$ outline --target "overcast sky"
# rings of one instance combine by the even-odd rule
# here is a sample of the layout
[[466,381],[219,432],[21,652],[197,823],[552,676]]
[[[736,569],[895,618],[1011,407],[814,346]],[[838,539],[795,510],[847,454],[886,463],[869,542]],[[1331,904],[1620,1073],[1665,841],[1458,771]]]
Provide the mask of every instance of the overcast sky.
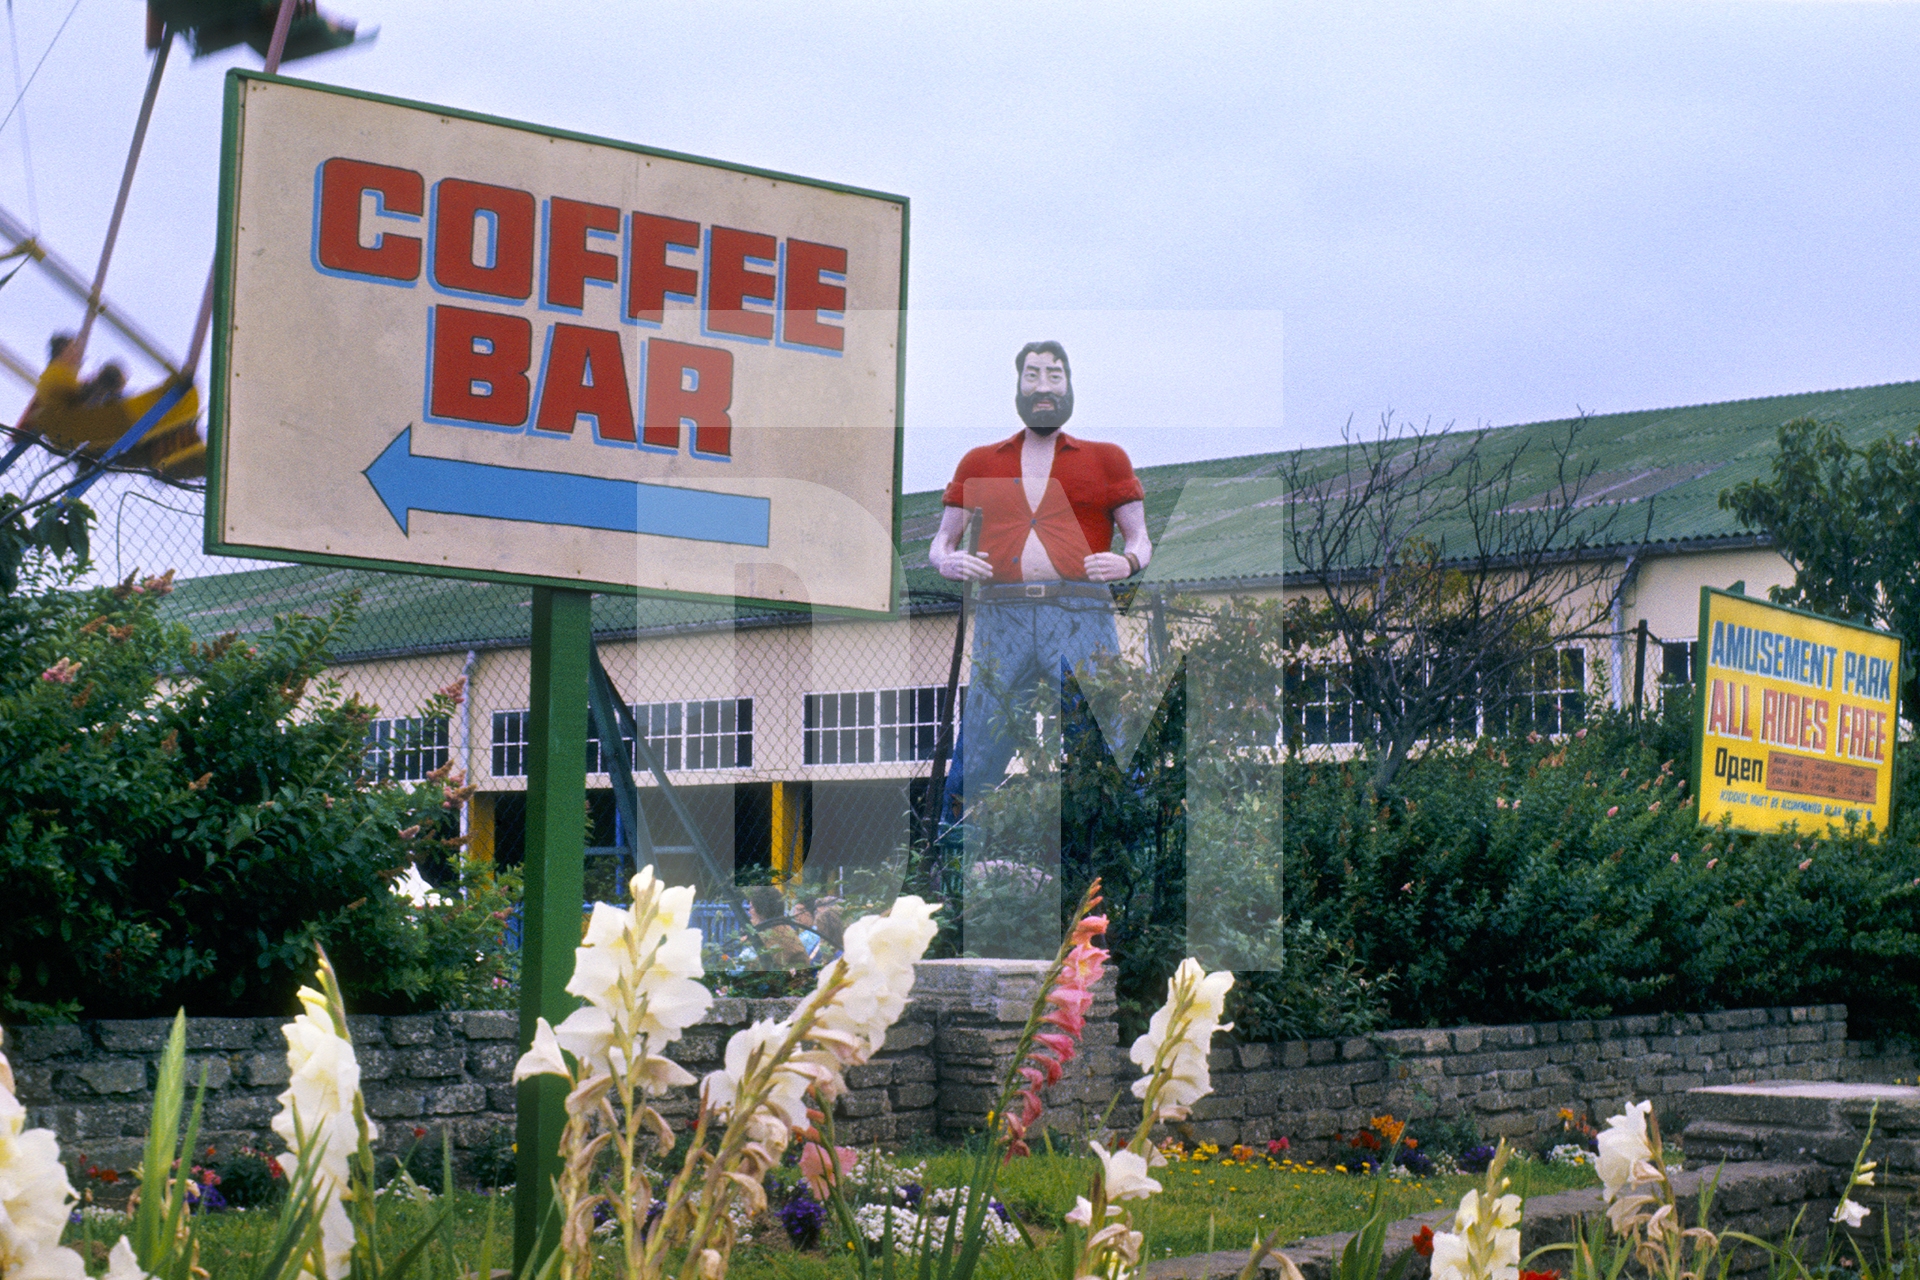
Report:
[[[441,3],[341,0],[346,12],[381,31],[371,46],[287,66],[295,75],[902,194],[912,199],[906,476],[910,490],[942,484],[965,445],[1013,431],[1011,352],[1031,336],[1062,335],[1075,359],[1077,432],[1124,443],[1139,465],[1323,442],[1384,412],[1469,426],[1892,381],[1920,377],[1916,157],[1920,5],[1826,3],[1157,3]],[[12,0],[22,75],[31,74],[68,13],[72,17],[0,140],[0,204],[40,225],[47,244],[89,270],[98,251],[145,78],[143,5],[118,0]],[[169,69],[107,293],[177,351],[184,349],[212,249],[223,70],[259,62],[248,50],[192,64],[181,47]],[[48,332],[75,324],[79,307],[23,276],[0,292],[0,342],[37,357]],[[25,394],[3,383],[0,416],[16,412]]]

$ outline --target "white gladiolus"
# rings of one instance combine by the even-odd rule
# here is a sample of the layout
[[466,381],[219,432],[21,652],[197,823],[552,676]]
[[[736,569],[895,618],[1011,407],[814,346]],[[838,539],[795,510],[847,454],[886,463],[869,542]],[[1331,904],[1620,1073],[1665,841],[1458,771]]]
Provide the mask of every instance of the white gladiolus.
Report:
[[805,1092],[816,1085],[830,1098],[842,1089],[838,1068],[867,1060],[884,1042],[886,1032],[903,1010],[914,983],[914,967],[938,931],[931,918],[938,907],[909,894],[896,900],[886,915],[864,917],[847,927],[842,958],[823,970],[815,992],[783,1021],[762,1020],[729,1038],[723,1068],[708,1075],[702,1085],[702,1101],[723,1118],[730,1117],[750,1076],[757,1075],[800,1026],[819,1049],[791,1053],[773,1074],[766,1096],[756,1101],[748,1123],[748,1137],[775,1154],[789,1141],[792,1131],[807,1125]]
[[153,1280],[140,1266],[128,1239],[124,1234],[113,1247],[108,1256],[108,1266],[101,1280]]
[[[764,1018],[730,1037],[722,1068],[707,1075],[702,1087],[703,1102],[722,1117],[729,1117],[749,1073],[778,1051],[791,1032],[788,1024]],[[818,1076],[791,1062],[776,1070],[767,1096],[749,1120],[749,1137],[777,1152],[787,1144],[792,1130],[807,1125],[805,1093]]]
[[1860,1228],[1872,1210],[1848,1198],[1841,1200],[1832,1214],[1831,1221],[1836,1224],[1843,1223],[1850,1228]]
[[1132,1085],[1133,1096],[1145,1100],[1158,1073],[1164,1077],[1158,1091],[1156,1119],[1183,1119],[1192,1105],[1212,1090],[1207,1062],[1212,1034],[1232,1025],[1221,1023],[1225,999],[1235,980],[1229,970],[1207,974],[1195,958],[1187,957],[1169,981],[1167,1002],[1153,1015],[1147,1032],[1136,1039],[1128,1056],[1145,1074]]
[[672,1068],[659,1055],[712,1006],[712,994],[697,980],[703,976],[700,930],[688,926],[695,891],[690,886],[664,887],[648,866],[631,880],[631,908],[596,903],[566,990],[588,1001],[552,1030],[557,1043],[581,1061],[591,1073],[627,1068],[631,1057],[638,1078],[650,1084],[691,1083],[693,1078]]
[[1099,1142],[1091,1142],[1090,1146],[1101,1162],[1106,1189],[1106,1198],[1110,1201],[1145,1199],[1162,1191],[1162,1185],[1150,1176],[1148,1159],[1125,1149],[1110,1154]]
[[[1064,1217],[1065,1222],[1084,1227],[1090,1227],[1092,1222],[1092,1205],[1085,1196],[1077,1196],[1074,1209],[1070,1210]],[[1117,1206],[1109,1204],[1106,1209],[1106,1215],[1110,1217],[1119,1216],[1123,1211]]]
[[85,1264],[78,1253],[57,1243],[67,1223],[70,1206],[76,1197],[61,1160],[57,1140],[49,1129],[25,1129],[25,1110],[15,1096],[12,1072],[4,1054],[0,1054],[0,1274],[11,1280],[86,1280]]
[[1659,1180],[1660,1174],[1654,1163],[1647,1120],[1651,1107],[1650,1100],[1628,1105],[1626,1113],[1609,1118],[1607,1129],[1597,1135],[1598,1156],[1595,1168],[1604,1185],[1606,1201],[1613,1202],[1630,1186]]
[[536,1029],[530,1049],[517,1061],[512,1077],[515,1084],[533,1076],[547,1074],[568,1078],[569,1072],[561,1051],[562,1047],[551,1024],[543,1016],[536,1020]]
[[1455,1232],[1434,1234],[1431,1267],[1432,1280],[1519,1280],[1521,1199],[1513,1194],[1485,1198],[1478,1190],[1466,1192],[1456,1213]]
[[[842,950],[852,982],[821,1013],[816,1028],[843,1063],[864,1062],[882,1047],[887,1031],[903,1012],[914,983],[914,967],[938,931],[932,917],[939,907],[910,894],[897,899],[886,915],[863,917],[847,927]],[[823,968],[816,991],[834,981],[835,966]]]
[[347,1274],[356,1234],[340,1200],[350,1183],[350,1160],[358,1148],[364,1123],[366,1141],[372,1142],[380,1131],[372,1120],[354,1115],[360,1091],[360,1073],[351,1041],[339,1034],[326,996],[303,986],[297,995],[305,1011],[282,1028],[288,1042],[289,1086],[278,1098],[283,1107],[270,1124],[290,1149],[277,1160],[291,1178],[303,1167],[311,1169],[322,1206],[320,1221],[327,1280],[339,1280]]
[[1465,1239],[1457,1233],[1440,1232],[1433,1235],[1430,1274],[1433,1280],[1468,1280],[1471,1274],[1470,1254]]

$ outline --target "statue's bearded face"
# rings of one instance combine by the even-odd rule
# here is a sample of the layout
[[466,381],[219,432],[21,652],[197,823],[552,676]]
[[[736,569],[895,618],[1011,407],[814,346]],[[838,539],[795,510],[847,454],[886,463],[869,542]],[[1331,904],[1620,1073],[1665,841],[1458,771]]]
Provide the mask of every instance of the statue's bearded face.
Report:
[[1049,435],[1068,422],[1072,412],[1073,395],[1067,370],[1060,360],[1049,352],[1031,352],[1024,359],[1016,396],[1016,408],[1024,424],[1037,435]]

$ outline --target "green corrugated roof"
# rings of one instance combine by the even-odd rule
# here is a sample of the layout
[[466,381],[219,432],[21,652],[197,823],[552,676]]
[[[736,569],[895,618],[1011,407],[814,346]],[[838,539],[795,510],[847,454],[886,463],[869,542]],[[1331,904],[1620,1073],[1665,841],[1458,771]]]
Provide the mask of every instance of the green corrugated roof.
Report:
[[[1738,537],[1747,532],[1717,504],[1722,490],[1768,472],[1779,425],[1807,415],[1834,424],[1856,444],[1890,433],[1911,436],[1920,430],[1920,381],[1590,417],[1581,421],[1571,464],[1594,471],[1586,492],[1612,503],[1615,541],[1669,544]],[[260,629],[277,613],[320,610],[346,590],[361,592],[361,617],[336,651],[343,658],[426,649],[489,647],[525,642],[530,630],[530,592],[525,588],[425,577],[291,565],[183,580],[167,602],[167,614],[203,636]],[[1277,580],[1282,572],[1283,467],[1290,455],[1274,453],[1141,468],[1155,555],[1148,576],[1152,581],[1192,584]],[[714,624],[738,616],[732,607],[668,600],[597,597],[593,604],[596,629],[606,634]],[[903,496],[902,542],[910,604],[950,602],[951,586],[926,567],[925,551],[941,515],[941,492],[936,490]],[[1485,442],[1489,457],[1522,448],[1513,495],[1517,506],[1553,487],[1553,451],[1538,446],[1573,429],[1574,419],[1496,428]],[[1303,451],[1299,458],[1317,478],[1335,478],[1344,466],[1344,452],[1337,447]]]

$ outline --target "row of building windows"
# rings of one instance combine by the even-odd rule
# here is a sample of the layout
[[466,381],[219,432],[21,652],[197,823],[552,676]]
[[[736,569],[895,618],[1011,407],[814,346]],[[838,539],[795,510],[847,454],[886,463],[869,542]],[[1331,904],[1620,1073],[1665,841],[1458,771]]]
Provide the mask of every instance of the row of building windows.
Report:
[[[891,689],[808,694],[803,697],[803,758],[807,765],[930,761],[947,705],[946,689],[940,685]],[[669,771],[707,771],[752,767],[754,759],[754,701],[751,697],[637,704],[630,708],[636,725],[662,767]],[[527,769],[528,711],[493,712],[492,772],[495,777],[524,776]],[[590,730],[586,756],[587,772],[596,774],[608,771],[597,735]],[[631,756],[632,740],[623,743]]]
[[[1490,734],[1537,732],[1547,736],[1570,732],[1587,716],[1586,655],[1580,648],[1536,655],[1529,668],[1517,674],[1510,687],[1495,693],[1485,689],[1448,698],[1439,708],[1441,738],[1464,740]],[[1339,664],[1295,665],[1286,672],[1286,740],[1305,746],[1357,744],[1377,736],[1377,719],[1354,693],[1352,668]]]
[[819,765],[931,760],[935,752],[939,729],[948,708],[947,690],[941,685],[871,691],[807,694],[803,706],[803,738],[804,764]]
[[[889,689],[805,694],[803,700],[803,763],[809,766],[931,761],[948,707],[944,685]],[[1447,736],[1464,739],[1486,734],[1535,731],[1552,735],[1571,731],[1586,715],[1586,654],[1571,648],[1539,656],[1517,686],[1497,697],[1458,697],[1443,712]],[[630,709],[637,727],[663,769],[676,772],[751,768],[754,760],[754,699],[731,698],[634,704]],[[1304,745],[1355,745],[1373,735],[1372,717],[1352,694],[1347,669],[1330,664],[1290,667],[1286,679],[1288,740]],[[417,781],[446,764],[450,754],[447,720],[414,718],[377,719],[369,726],[366,772],[381,780]],[[527,774],[530,712],[513,710],[492,713],[491,776],[515,777]],[[1662,643],[1660,683],[1674,685],[1691,682],[1695,641]],[[607,772],[599,740],[590,727],[585,760],[589,774]],[[632,757],[632,739],[623,742]]]
[[421,781],[430,773],[445,766],[449,758],[449,725],[445,718],[377,718],[369,724],[363,768],[376,781]]
[[[753,698],[729,698],[633,704],[629,708],[635,727],[661,767],[669,771],[704,771],[753,767]],[[530,740],[530,711],[515,710],[492,713],[491,773],[496,777],[524,776],[527,772]],[[586,769],[591,775],[608,771],[597,732],[590,724],[586,750]],[[633,738],[622,738],[628,758],[635,758]]]
[[[1497,694],[1464,695],[1450,699],[1441,710],[1444,737],[1463,741],[1485,734],[1538,732],[1550,736],[1571,731],[1586,715],[1586,654],[1580,648],[1536,655],[1530,669],[1520,672],[1508,688]],[[1368,740],[1376,730],[1375,718],[1353,694],[1350,669],[1337,664],[1291,666],[1286,675],[1287,740],[1303,745],[1349,745]],[[1698,641],[1664,641],[1660,643],[1658,681],[1664,687],[1685,687],[1693,682]]]

